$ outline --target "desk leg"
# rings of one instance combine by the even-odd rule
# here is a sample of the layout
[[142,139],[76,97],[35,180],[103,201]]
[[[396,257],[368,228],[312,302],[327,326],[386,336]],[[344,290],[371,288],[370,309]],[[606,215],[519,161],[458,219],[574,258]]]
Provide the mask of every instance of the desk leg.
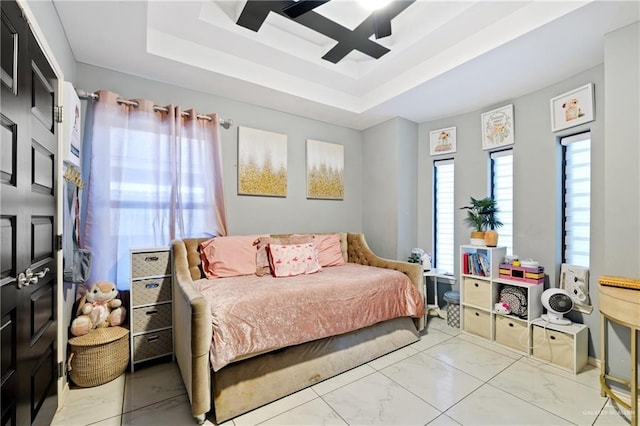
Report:
[[[601,357],[601,384],[605,376],[606,372],[606,357],[607,327],[606,329],[607,324],[605,316],[601,314],[601,341],[600,343],[601,349],[600,353]],[[602,384],[601,385],[601,391],[600,393],[602,397],[608,396],[607,395]]]
[[637,335],[638,331],[634,328],[630,328],[631,334],[631,376],[631,404],[632,418],[631,425],[637,425],[638,417],[638,380],[637,363],[638,359],[637,354]]

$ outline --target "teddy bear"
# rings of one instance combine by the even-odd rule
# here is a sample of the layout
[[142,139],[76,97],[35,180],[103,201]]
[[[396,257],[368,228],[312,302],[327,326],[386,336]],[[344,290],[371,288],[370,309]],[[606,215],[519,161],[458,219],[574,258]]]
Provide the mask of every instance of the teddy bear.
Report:
[[70,332],[75,336],[81,336],[87,334],[93,329],[121,325],[124,321],[126,311],[120,299],[116,299],[118,292],[114,283],[106,281],[98,281],[92,285],[81,299],[78,306],[76,317],[72,322]]
[[503,302],[497,302],[499,303],[495,303],[494,310],[496,314],[507,315],[511,313],[511,311],[510,307],[507,303]]

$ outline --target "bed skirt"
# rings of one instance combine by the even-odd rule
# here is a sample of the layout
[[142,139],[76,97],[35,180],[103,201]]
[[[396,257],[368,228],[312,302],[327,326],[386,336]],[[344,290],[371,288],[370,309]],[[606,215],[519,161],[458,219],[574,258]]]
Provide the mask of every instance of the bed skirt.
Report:
[[212,370],[213,396],[213,414],[217,424],[346,371],[366,363],[376,358],[419,340],[419,336],[412,318],[404,317],[387,321],[356,331],[326,338],[272,352],[230,364],[215,373]]

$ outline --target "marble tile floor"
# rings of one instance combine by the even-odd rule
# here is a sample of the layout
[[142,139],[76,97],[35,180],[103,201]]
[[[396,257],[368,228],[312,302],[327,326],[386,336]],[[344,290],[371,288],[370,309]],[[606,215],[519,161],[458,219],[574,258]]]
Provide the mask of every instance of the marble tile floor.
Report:
[[[429,316],[428,326],[420,341],[337,376],[228,421],[224,426],[273,425],[592,425],[624,425],[630,423],[630,414],[621,410],[607,398],[600,396],[598,378],[599,370],[589,365],[578,375],[533,360],[448,327],[445,320]],[[190,413],[188,400],[176,363],[163,363],[128,373],[104,385],[91,388],[73,388],[51,424],[57,426],[94,425],[104,426],[127,425],[197,425]],[[207,420],[206,425],[214,424]]]

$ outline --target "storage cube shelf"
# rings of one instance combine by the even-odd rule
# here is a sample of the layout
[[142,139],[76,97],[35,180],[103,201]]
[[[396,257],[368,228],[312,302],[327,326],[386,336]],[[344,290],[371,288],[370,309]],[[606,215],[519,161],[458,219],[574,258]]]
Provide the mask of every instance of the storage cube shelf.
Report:
[[[569,326],[550,325],[540,318],[543,313],[541,298],[544,288],[543,280],[538,276],[526,277],[524,269],[521,275],[517,273],[509,278],[505,278],[505,264],[501,268],[506,252],[506,247],[486,247],[466,245],[460,247],[461,328],[464,333],[473,334],[496,344],[569,370],[576,373],[584,367],[588,358],[587,351],[587,338],[588,328],[580,323]],[[521,316],[513,314],[504,315],[496,312],[495,304],[500,301],[501,291],[508,286],[521,289],[526,296],[527,312]],[[543,268],[539,268],[537,274],[543,274]]]
[[131,249],[131,313],[130,318],[132,335],[131,344],[131,371],[133,372],[136,364],[158,358],[173,355],[173,329],[170,248],[151,248],[149,249]]
[[586,365],[588,361],[588,327],[582,324],[573,324],[566,326],[551,324],[542,319],[537,319],[532,322],[532,357],[543,361],[548,362],[571,371],[576,374],[582,370]]

